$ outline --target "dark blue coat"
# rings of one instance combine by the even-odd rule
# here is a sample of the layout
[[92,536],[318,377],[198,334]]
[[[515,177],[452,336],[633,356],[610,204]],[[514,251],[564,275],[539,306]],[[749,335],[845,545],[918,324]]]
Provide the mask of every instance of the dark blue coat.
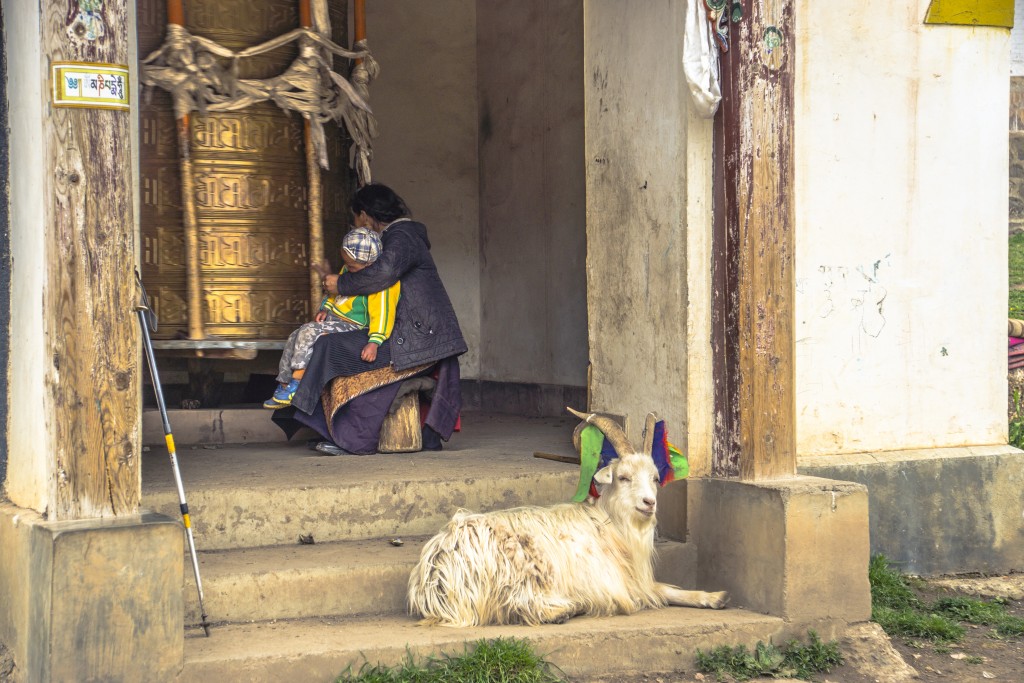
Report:
[[397,309],[395,326],[390,338],[391,360],[396,371],[466,353],[467,349],[456,315],[431,255],[425,226],[417,221],[401,220],[385,230],[382,235],[383,251],[377,261],[356,273],[347,273],[340,276],[337,282],[338,293],[345,296],[371,294],[388,288],[397,281],[401,281],[401,294]]

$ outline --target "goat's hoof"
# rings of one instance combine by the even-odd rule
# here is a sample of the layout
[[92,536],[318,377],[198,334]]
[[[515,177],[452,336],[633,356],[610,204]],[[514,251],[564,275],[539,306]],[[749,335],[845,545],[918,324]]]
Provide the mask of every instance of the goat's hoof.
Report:
[[714,609],[721,609],[725,608],[729,601],[729,594],[725,591],[720,592],[710,593],[709,592],[708,597],[707,607]]

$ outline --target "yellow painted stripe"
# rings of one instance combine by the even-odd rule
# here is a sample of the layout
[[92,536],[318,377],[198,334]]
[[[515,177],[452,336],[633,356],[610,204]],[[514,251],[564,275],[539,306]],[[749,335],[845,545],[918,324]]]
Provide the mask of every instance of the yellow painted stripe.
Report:
[[175,447],[173,438],[172,434],[166,434],[165,439],[169,453],[175,453]]
[[964,25],[977,26],[988,26],[1012,28],[1014,20],[1014,0],[931,0],[925,19],[926,24]]
[[184,514],[183,515],[183,520],[185,528],[190,528],[191,524],[190,523],[190,516],[186,513]]

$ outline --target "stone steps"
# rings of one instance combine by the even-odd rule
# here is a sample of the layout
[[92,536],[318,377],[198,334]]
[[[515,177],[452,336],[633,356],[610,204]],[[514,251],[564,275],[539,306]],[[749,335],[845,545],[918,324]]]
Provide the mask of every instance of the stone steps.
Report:
[[[806,637],[800,626],[779,618],[738,609],[714,611],[685,608],[665,608],[625,616],[573,619],[564,624],[538,626],[497,626],[460,629],[420,625],[416,619],[399,615],[373,616],[340,619],[326,618],[214,626],[208,639],[199,629],[190,629],[184,644],[184,667],[176,683],[203,681],[230,683],[248,681],[333,681],[346,670],[357,671],[365,663],[391,665],[403,663],[411,656],[418,662],[430,655],[463,653],[467,645],[481,639],[508,638],[529,639],[535,650],[575,680],[598,675],[604,676],[640,672],[693,671],[696,649],[708,650],[721,645],[754,644],[759,640],[780,643],[794,637]],[[824,630],[819,634],[827,640],[835,635]]]
[[[368,456],[325,456],[307,448],[304,439],[286,443],[178,446],[178,458],[197,545],[201,551],[296,544],[300,536],[312,535],[317,542],[345,541],[408,535],[431,535],[441,528],[459,507],[479,511],[533,504],[545,505],[569,499],[576,487],[578,467],[533,457],[533,450],[572,454],[570,420],[529,420],[524,426],[513,417],[467,417],[475,432],[455,435],[449,447],[442,451]],[[143,458],[143,507],[175,518],[180,517],[177,493],[165,448],[153,447]]]
[[[321,617],[346,617],[405,613],[408,577],[428,536],[402,538],[400,547],[387,538],[342,542],[251,548],[199,553],[200,573],[204,590],[204,604],[210,621],[236,623]],[[656,569],[658,579],[688,588],[692,587],[696,557],[687,544],[661,540],[657,545],[659,559]],[[190,563],[186,557],[185,585],[185,624],[200,624],[198,596]]]
[[[283,431],[269,419],[272,412],[257,405],[188,410],[180,409],[169,410],[169,419],[175,441],[178,445],[209,445],[284,443],[287,439]],[[145,409],[142,416],[142,444],[151,447],[163,447],[165,438],[160,413],[155,409]],[[299,440],[315,437],[315,431],[304,427],[293,439]]]
[[[672,608],[613,618],[577,618],[559,626],[458,629],[422,626],[404,612],[408,576],[426,539],[442,527],[459,507],[479,511],[532,504],[545,505],[568,500],[576,488],[578,467],[533,456],[534,450],[570,456],[573,419],[539,419],[464,414],[465,430],[440,452],[367,456],[323,456],[307,449],[303,438],[296,443],[217,443],[200,434],[191,446],[176,436],[181,473],[195,533],[211,638],[203,637],[191,564],[184,556],[185,662],[177,681],[332,681],[350,666],[357,670],[364,662],[396,664],[408,658],[462,652],[467,644],[483,638],[509,637],[530,638],[536,649],[573,677],[636,671],[692,670],[694,649],[788,637],[793,626],[779,619],[736,609],[717,611]],[[143,459],[143,507],[179,518],[177,494],[165,449],[154,445]],[[693,544],[659,541],[658,578],[687,588],[695,588],[696,554]],[[673,483],[658,494],[662,528],[685,533],[686,485]],[[262,434],[265,426],[223,425],[219,434]],[[269,420],[268,414],[251,411],[244,418]],[[299,536],[312,536],[313,544],[299,543]]]

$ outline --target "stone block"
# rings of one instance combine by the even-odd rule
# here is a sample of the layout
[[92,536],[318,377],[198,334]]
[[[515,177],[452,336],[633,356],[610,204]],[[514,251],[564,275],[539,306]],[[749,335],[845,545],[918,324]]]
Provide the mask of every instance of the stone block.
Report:
[[795,477],[790,479],[748,483],[733,479],[696,479],[689,482],[694,540],[698,550],[698,586],[704,590],[729,590],[732,605],[790,619],[806,621],[833,619],[855,622],[870,618],[871,602],[867,572],[869,563],[868,512],[868,491],[860,484],[809,477]]
[[871,553],[885,555],[892,565],[907,573],[922,575],[969,572],[1004,573],[1024,568],[1024,451],[1005,445],[911,450],[802,458],[797,466],[801,473],[857,482],[866,486],[869,492]]
[[19,560],[3,569],[10,586],[24,590],[24,598],[17,603],[6,602],[0,620],[24,632],[11,647],[19,681],[151,681],[172,679],[183,666],[184,614],[182,595],[184,547],[181,524],[163,515],[147,514],[125,518],[46,522],[33,515],[12,515],[7,508],[0,517],[0,524],[21,531],[0,535],[4,542],[3,552],[17,551]]
[[658,533],[663,538],[684,542],[687,538],[687,484],[686,480],[672,482],[659,489],[657,500]]

